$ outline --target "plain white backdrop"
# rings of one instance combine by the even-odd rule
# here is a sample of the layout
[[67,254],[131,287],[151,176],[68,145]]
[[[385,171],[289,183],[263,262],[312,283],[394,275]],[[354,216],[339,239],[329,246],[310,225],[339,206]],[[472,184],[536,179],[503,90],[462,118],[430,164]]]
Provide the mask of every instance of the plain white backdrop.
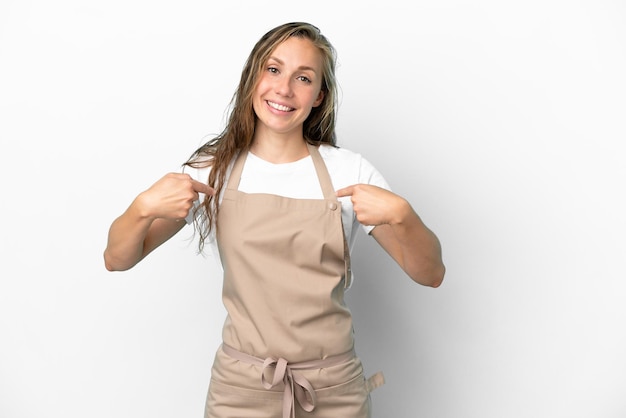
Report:
[[188,418],[201,417],[213,356],[219,344],[223,316],[220,278],[211,258],[199,256],[188,227],[135,268],[123,273],[107,273],[101,260],[109,225],[137,195],[168,171],[176,171],[194,149],[223,127],[224,113],[251,47],[264,32],[286,21],[306,20],[319,26],[338,49],[341,102],[338,124],[339,145],[360,152],[378,168],[396,191],[406,197],[441,240],[448,272],[442,288],[432,289],[413,284],[373,241],[362,234],[353,254],[357,279],[347,298],[355,317],[358,350],[369,373],[383,369],[388,383],[373,394],[375,416],[382,418],[623,418],[626,414],[626,313],[625,234],[626,5],[618,0],[540,0],[521,2],[477,0],[355,2],[159,1],[1,0],[0,11],[0,163],[2,182],[0,250],[0,418]]

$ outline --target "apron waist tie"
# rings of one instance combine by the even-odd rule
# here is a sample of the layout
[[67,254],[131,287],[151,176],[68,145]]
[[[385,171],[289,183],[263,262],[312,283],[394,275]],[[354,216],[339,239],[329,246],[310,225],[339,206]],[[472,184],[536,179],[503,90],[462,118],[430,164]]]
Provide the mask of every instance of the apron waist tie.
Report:
[[[309,370],[329,367],[345,363],[352,359],[355,355],[354,351],[352,350],[342,354],[321,359],[295,363],[290,363],[286,360],[282,358],[276,359],[270,356],[264,360],[239,351],[226,344],[222,344],[222,349],[226,354],[235,359],[250,364],[262,366],[261,382],[265,389],[269,390],[281,382],[284,382],[283,405],[283,418],[295,418],[295,399],[305,411],[309,412],[313,411],[316,405],[316,393],[310,382],[300,373],[296,370]],[[269,368],[275,368],[271,384],[266,378],[266,370]],[[310,400],[306,397],[308,392]]]

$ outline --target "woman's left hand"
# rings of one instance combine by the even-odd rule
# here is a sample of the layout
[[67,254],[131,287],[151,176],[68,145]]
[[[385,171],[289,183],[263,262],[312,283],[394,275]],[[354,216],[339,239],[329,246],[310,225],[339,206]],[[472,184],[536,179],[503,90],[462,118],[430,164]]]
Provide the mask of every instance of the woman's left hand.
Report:
[[441,255],[441,247],[438,239],[435,234],[426,227],[407,200],[392,192],[376,186],[364,184],[356,184],[336,191],[338,197],[350,197],[356,217],[361,224],[375,226],[372,233],[376,240],[414,281],[423,285],[437,287],[441,284],[445,271]]
[[337,197],[350,197],[352,202],[354,211],[358,220],[361,224],[375,226],[385,224],[392,224],[401,222],[411,208],[407,201],[403,198],[388,190],[373,185],[363,184],[356,184],[341,189],[336,192]]

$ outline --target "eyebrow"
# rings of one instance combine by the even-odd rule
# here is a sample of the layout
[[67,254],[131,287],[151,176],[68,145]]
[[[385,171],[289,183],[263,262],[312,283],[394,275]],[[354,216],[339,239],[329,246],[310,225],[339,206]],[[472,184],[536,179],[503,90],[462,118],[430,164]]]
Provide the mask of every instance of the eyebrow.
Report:
[[[307,70],[312,71],[312,72],[317,74],[317,72],[313,67],[307,66],[302,66],[298,67],[298,70]],[[273,60],[282,65],[284,65],[284,62],[278,58],[271,56],[268,59],[268,61]]]

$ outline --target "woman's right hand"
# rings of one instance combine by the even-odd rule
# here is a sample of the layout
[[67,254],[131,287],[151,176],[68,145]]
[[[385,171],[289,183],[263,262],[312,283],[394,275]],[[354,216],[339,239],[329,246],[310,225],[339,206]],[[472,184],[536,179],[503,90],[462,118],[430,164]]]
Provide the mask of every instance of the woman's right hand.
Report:
[[182,229],[185,223],[180,221],[186,218],[195,201],[199,199],[199,194],[214,195],[214,189],[205,184],[191,178],[188,174],[178,173],[168,173],[146,190],[138,195],[124,213],[114,220],[109,230],[107,246],[104,253],[105,265],[109,271],[126,270],[132,267],[152,251]]
[[193,179],[190,175],[182,173],[168,173],[160,179],[149,188],[138,196],[135,203],[138,207],[141,215],[147,218],[155,219],[159,218],[173,220],[181,220],[187,217],[189,211],[193,206],[193,202],[199,199],[199,194],[213,195],[215,193],[214,189],[203,183]]

